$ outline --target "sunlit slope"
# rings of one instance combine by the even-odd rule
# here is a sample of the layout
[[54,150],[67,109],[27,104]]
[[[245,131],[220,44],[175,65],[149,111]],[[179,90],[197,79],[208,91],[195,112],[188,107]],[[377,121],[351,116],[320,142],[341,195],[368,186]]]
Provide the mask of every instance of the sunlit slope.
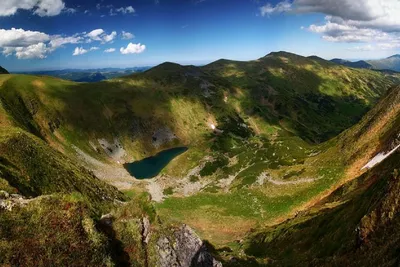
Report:
[[[99,83],[75,83],[54,78],[18,75],[10,76],[1,83],[0,94],[4,109],[17,125],[51,143],[60,150],[70,150],[69,144],[73,144],[93,156],[107,158],[98,143],[98,139],[106,139],[111,143],[116,137],[128,153],[124,160],[130,160],[152,154],[162,149],[179,145],[191,145],[208,140],[211,124],[222,125],[226,120],[243,121],[258,135],[275,136],[282,130],[291,132],[303,139],[319,142],[334,136],[358,121],[362,116],[391,85],[397,81],[397,77],[366,70],[355,70],[336,65],[317,58],[306,58],[287,53],[275,53],[255,61],[244,62],[218,61],[204,67],[184,66],[172,63],[164,63],[146,72]],[[163,142],[154,144],[154,134],[161,131],[172,135]]]
[[240,94],[233,95],[240,104],[238,105],[249,114],[256,114],[267,120],[274,120],[286,129],[305,139],[317,142],[324,141],[338,134],[358,121],[366,111],[370,109],[379,97],[389,88],[398,81],[398,77],[374,71],[348,68],[340,66],[316,57],[305,58],[294,54],[283,52],[270,54],[257,60],[244,62],[225,60],[220,60],[201,68],[207,72],[228,80]]
[[[278,138],[274,141],[270,140],[258,140],[259,146],[253,137],[253,144],[247,142],[246,149],[233,147],[225,154],[228,166],[220,166],[214,174],[217,178],[217,182],[211,183],[209,189],[194,196],[183,198],[170,198],[157,205],[161,213],[172,220],[183,221],[196,228],[207,239],[219,244],[223,240],[227,242],[242,238],[244,232],[251,228],[261,228],[278,222],[312,206],[331,193],[346,182],[356,178],[365,171],[360,169],[378,153],[390,151],[399,143],[399,125],[400,113],[399,87],[394,87],[387,92],[373,109],[367,113],[359,123],[330,141],[318,146],[309,146],[294,138]],[[216,189],[230,178],[234,178],[228,192],[222,193]],[[222,163],[216,162],[217,166]]]
[[[392,266],[398,263],[400,217],[398,213],[398,208],[400,188],[399,178],[400,160],[400,153],[395,153],[375,168],[356,179],[347,183],[336,191],[323,202],[306,212],[299,214],[296,218],[276,226],[250,234],[242,248],[248,256],[253,256],[257,258],[258,263],[267,263],[272,266],[293,265],[307,265],[330,266],[334,265],[349,266]],[[241,266],[231,263],[226,266]]]
[[339,141],[339,145],[346,161],[352,164],[354,170],[360,169],[363,166],[374,156],[379,153],[389,151],[394,148],[397,143],[396,142],[400,137],[400,87],[396,86],[388,91],[371,111],[366,114],[361,121],[338,137]]
[[[397,261],[398,239],[398,230],[400,219],[398,209],[400,154],[396,151],[387,158],[357,178],[361,172],[360,168],[379,152],[385,153],[400,145],[400,97],[400,87],[393,87],[365,117],[356,125],[337,137],[337,144],[328,150],[328,155],[336,151],[336,160],[343,162],[346,171],[341,179],[346,182],[326,198],[319,202],[310,209],[297,214],[295,218],[272,227],[265,228],[249,235],[248,239],[241,248],[249,256],[256,256],[258,263],[267,263],[271,265],[305,265],[309,264],[318,265],[374,266],[378,265],[391,266]],[[236,266],[231,262],[229,265]]]

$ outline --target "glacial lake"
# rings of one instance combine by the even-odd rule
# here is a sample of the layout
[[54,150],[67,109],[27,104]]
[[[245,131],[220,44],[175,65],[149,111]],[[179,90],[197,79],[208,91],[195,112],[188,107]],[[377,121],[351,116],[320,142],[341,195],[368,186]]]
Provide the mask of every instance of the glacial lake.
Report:
[[124,164],[125,169],[133,176],[138,179],[147,179],[152,178],[156,176],[160,173],[163,168],[167,166],[169,162],[179,155],[183,153],[189,149],[186,147],[178,147],[162,151],[155,155],[144,159],[139,161],[137,161],[130,163]]

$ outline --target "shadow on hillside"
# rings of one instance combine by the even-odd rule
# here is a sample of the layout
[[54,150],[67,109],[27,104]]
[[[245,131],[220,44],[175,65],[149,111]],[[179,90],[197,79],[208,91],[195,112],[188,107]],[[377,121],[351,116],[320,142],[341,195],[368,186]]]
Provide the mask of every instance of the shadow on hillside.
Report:
[[105,220],[100,220],[97,225],[98,230],[107,236],[107,237],[109,241],[109,247],[110,251],[109,252],[113,261],[116,265],[116,266],[127,267],[131,266],[131,260],[129,255],[124,249],[124,244],[120,240],[116,238],[116,233],[112,226],[113,220],[111,219],[107,219]]
[[[319,91],[324,80],[312,71],[287,66],[281,62],[276,66],[287,68],[288,74],[284,77],[271,72],[256,61],[241,62],[239,68],[244,72],[244,76],[237,77],[233,75],[222,77],[209,66],[199,68],[192,66],[182,66],[171,64],[164,64],[143,73],[100,83],[83,83],[67,84],[68,88],[48,87],[46,93],[50,95],[51,107],[40,103],[49,116],[48,124],[68,130],[72,143],[78,143],[85,139],[102,138],[110,139],[120,136],[128,137],[134,142],[139,140],[143,150],[151,154],[156,151],[152,144],[152,134],[160,128],[167,127],[176,133],[178,129],[194,129],[200,126],[185,115],[186,110],[181,110],[181,118],[175,118],[172,109],[172,100],[183,99],[191,103],[202,103],[203,109],[216,117],[219,122],[233,119],[240,122],[247,116],[258,115],[271,125],[281,127],[309,142],[316,143],[325,141],[356,123],[365,113],[369,107],[357,98],[350,96],[335,97],[323,94]],[[240,100],[241,111],[239,115],[232,104],[224,103],[224,93],[229,92],[234,95],[238,86],[245,91],[244,99]],[[169,143],[165,148],[169,148],[177,143]],[[208,123],[204,118],[203,126]],[[22,120],[20,124],[29,124]],[[11,104],[11,99],[4,102]]]
[[[258,115],[270,124],[280,126],[305,140],[315,143],[326,141],[358,122],[369,109],[369,105],[362,100],[352,95],[332,96],[322,92],[320,87],[332,81],[322,78],[314,72],[307,69],[289,65],[277,59],[263,59],[269,62],[264,64],[263,60],[246,62],[231,62],[213,67],[213,63],[204,67],[205,71],[215,74],[227,79],[231,84],[231,88],[238,87],[244,90],[252,101],[251,105],[246,101],[242,101],[241,106],[247,115]],[[279,75],[270,71],[269,67],[278,71],[283,71],[286,75]],[[300,62],[311,64],[309,59],[303,58]],[[230,92],[234,94],[235,90]]]
[[[261,232],[255,233],[250,235],[245,251],[247,255],[263,258],[268,258],[279,265],[331,265],[333,258],[337,266],[362,266],[367,263],[371,266],[375,266],[391,262],[398,257],[400,235],[397,229],[400,224],[400,217],[396,215],[392,224],[383,226],[371,225],[372,231],[370,236],[366,240],[361,237],[360,223],[362,218],[373,210],[380,201],[387,201],[387,193],[389,189],[393,188],[393,184],[399,182],[393,180],[393,169],[400,167],[400,154],[398,153],[389,158],[375,169],[344,185],[329,196],[324,202],[329,203],[342,203],[335,207],[321,210],[317,213],[306,213],[300,214],[295,218]],[[386,216],[383,213],[376,216]]]

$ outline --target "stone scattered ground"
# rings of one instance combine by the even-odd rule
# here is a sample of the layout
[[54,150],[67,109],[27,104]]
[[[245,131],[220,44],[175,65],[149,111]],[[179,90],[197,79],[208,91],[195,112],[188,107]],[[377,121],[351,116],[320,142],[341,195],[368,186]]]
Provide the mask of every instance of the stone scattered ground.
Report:
[[138,184],[139,180],[133,178],[123,166],[118,164],[107,164],[100,161],[92,157],[81,150],[77,147],[73,146],[78,156],[83,162],[85,166],[95,174],[98,178],[103,180],[113,185],[121,190],[126,190],[131,189],[132,185]]
[[[107,155],[115,161],[119,163],[123,161],[123,158],[126,154],[126,152],[123,147],[119,140],[116,137],[113,142],[114,143],[110,143],[105,139],[98,139],[98,141],[100,145]],[[97,150],[96,146],[95,146],[92,144],[91,144],[94,149]]]

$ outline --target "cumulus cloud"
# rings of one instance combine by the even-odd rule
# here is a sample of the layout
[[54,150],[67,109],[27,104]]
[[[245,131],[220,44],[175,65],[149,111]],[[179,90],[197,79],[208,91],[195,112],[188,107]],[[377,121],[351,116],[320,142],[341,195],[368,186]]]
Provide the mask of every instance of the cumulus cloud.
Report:
[[135,13],[135,9],[131,6],[126,6],[128,7],[123,8],[125,7],[118,8],[114,11],[119,12],[124,14]]
[[279,3],[275,6],[271,5],[273,4],[268,3],[260,8],[260,12],[262,16],[269,15],[274,13],[278,13],[287,12],[291,10],[292,4],[288,1],[284,1]]
[[134,37],[134,35],[132,33],[128,32],[122,31],[122,39],[128,40],[129,39],[133,39]]
[[49,50],[45,43],[40,43],[36,44],[35,44],[24,47],[6,47],[2,52],[5,56],[9,56],[15,53],[15,56],[19,59],[28,59],[39,58],[41,59],[46,58],[47,54]]
[[66,44],[76,44],[82,42],[83,38],[79,36],[76,36],[64,37],[60,35],[56,35],[51,37],[51,41],[49,42],[50,46],[54,49],[58,48]]
[[130,43],[129,43],[126,48],[122,47],[120,49],[121,54],[138,54],[144,52],[144,51],[146,48],[146,46],[139,43],[138,44]]
[[116,31],[111,32],[108,36],[105,31],[102,29],[96,29],[86,34],[86,36],[90,38],[87,42],[96,41],[101,41],[102,43],[106,43],[111,42],[115,39],[117,35]]
[[110,48],[103,51],[106,53],[112,53],[116,51],[116,49],[114,48]]
[[376,43],[376,45],[364,46],[357,46],[357,51],[366,51],[360,48],[375,49],[392,49],[397,48],[400,41],[400,1],[396,0],[365,0],[361,1],[349,0],[328,0],[324,1],[316,0],[296,0],[292,1],[286,0],[275,5],[267,4],[259,8],[262,16],[285,12],[296,13],[321,13],[326,15],[323,23],[310,25],[304,28],[310,31],[321,35],[324,40],[334,42],[346,42],[351,43],[355,42],[370,43]]
[[101,41],[101,37],[100,37],[104,32],[104,30],[102,29],[97,29],[93,30],[86,35],[93,40],[97,41]]
[[[42,59],[47,57],[47,55],[68,44],[74,44],[98,42],[102,44],[113,42],[117,36],[117,31],[112,31],[109,35],[102,29],[96,29],[88,33],[86,32],[77,33],[71,36],[61,35],[51,35],[38,31],[34,31],[12,28],[10,29],[0,29],[0,53],[6,56],[14,55],[19,59],[37,58]],[[74,50],[73,55],[80,55],[92,51],[100,49],[97,45],[90,48],[85,49],[82,47],[78,47]],[[131,33],[124,32],[126,37],[134,37],[129,35]],[[139,47],[138,51],[140,51],[141,52]],[[129,49],[125,51],[130,51]]]
[[22,29],[17,29],[13,28],[9,30],[1,29],[0,30],[0,47],[25,47],[30,45],[48,41],[50,38],[50,36],[44,33],[36,31],[26,31]]
[[82,55],[88,52],[88,50],[87,50],[82,47],[76,47],[73,53],[73,57],[74,56]]
[[117,35],[116,31],[113,31],[111,34],[102,36],[102,40],[104,44],[105,43],[112,42],[115,38]]
[[55,16],[60,14],[65,7],[65,3],[61,0],[2,0],[0,6],[0,16],[10,16],[16,14],[19,9],[26,10],[32,10],[34,14],[44,17],[45,16]]

